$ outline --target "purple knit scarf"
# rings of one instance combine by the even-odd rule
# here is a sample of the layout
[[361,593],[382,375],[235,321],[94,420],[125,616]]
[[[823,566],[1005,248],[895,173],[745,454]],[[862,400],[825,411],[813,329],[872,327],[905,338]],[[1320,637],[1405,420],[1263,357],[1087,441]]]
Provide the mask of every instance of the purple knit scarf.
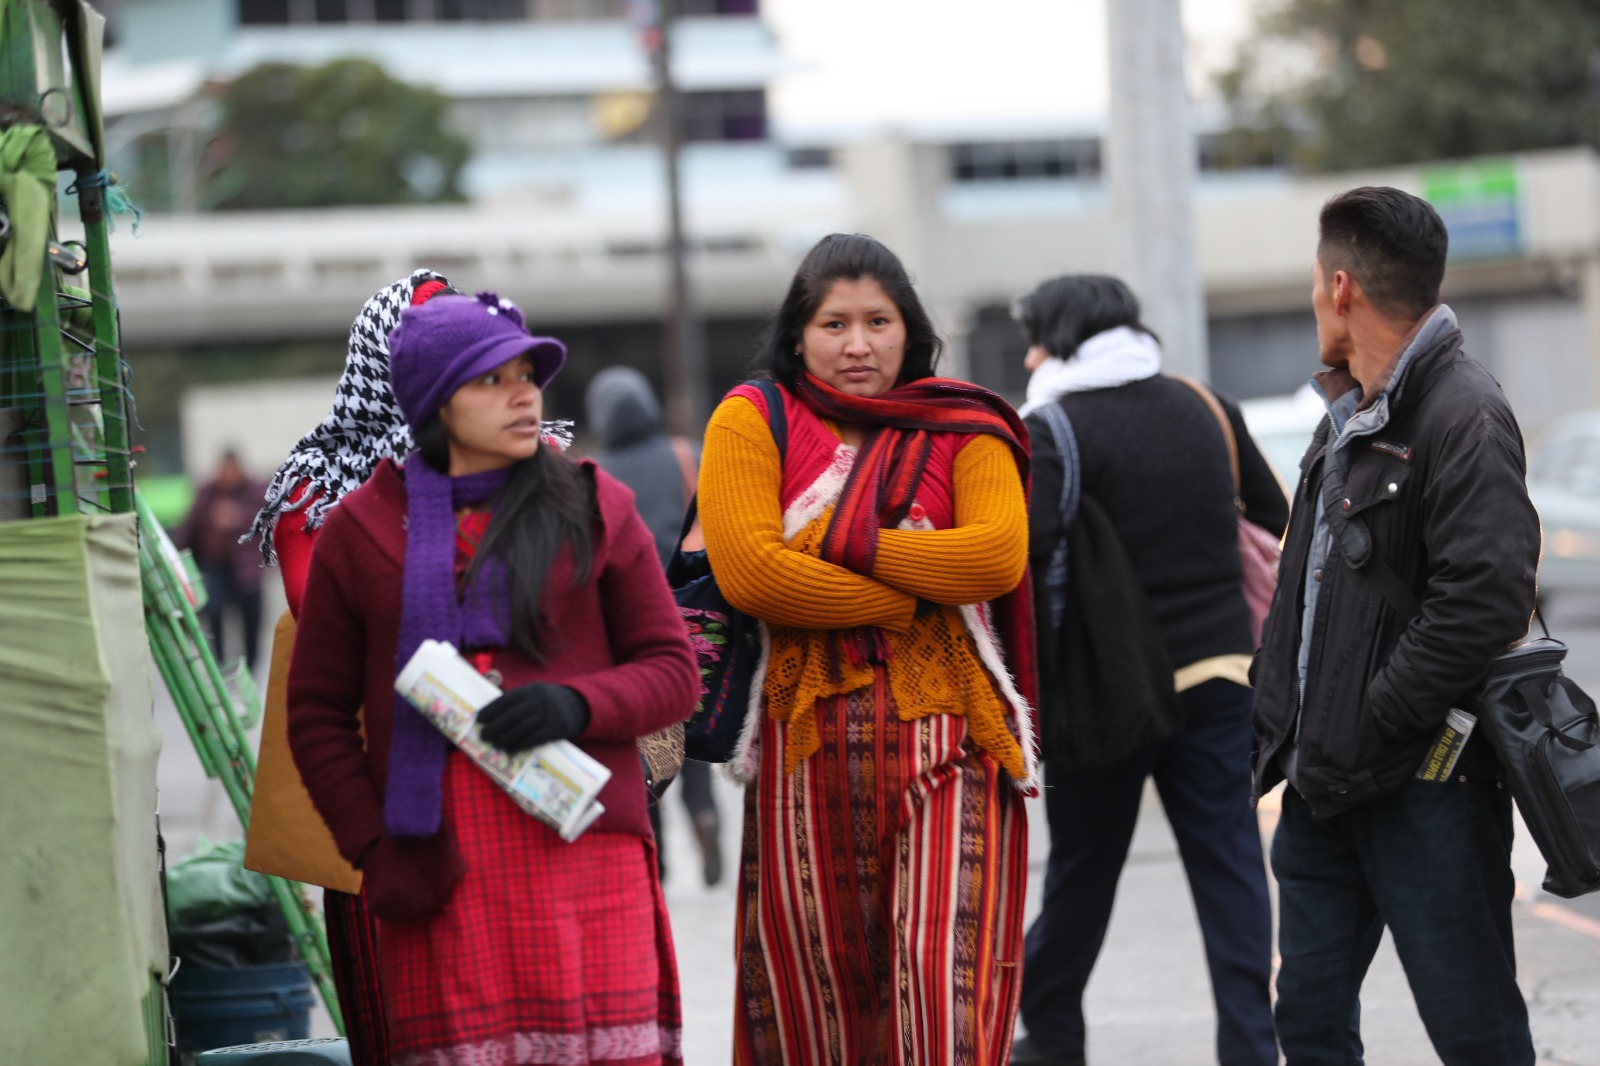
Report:
[[[482,565],[463,602],[458,602],[454,570],[456,525],[455,508],[488,502],[509,480],[510,468],[452,478],[431,468],[416,451],[406,460],[407,524],[402,609],[396,653],[396,674],[426,639],[445,640],[460,648],[506,646],[509,629],[509,611],[503,567],[489,561]],[[398,693],[394,699],[385,814],[386,830],[393,836],[429,837],[439,830],[442,812],[442,774],[450,741]]]

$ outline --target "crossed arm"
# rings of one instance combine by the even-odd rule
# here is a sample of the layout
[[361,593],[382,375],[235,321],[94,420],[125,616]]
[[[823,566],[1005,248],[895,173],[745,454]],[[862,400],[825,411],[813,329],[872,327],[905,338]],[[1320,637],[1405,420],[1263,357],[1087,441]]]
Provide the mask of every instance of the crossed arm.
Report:
[[863,575],[788,547],[783,536],[780,456],[760,412],[748,400],[734,397],[719,407],[708,426],[701,472],[700,512],[708,551],[722,591],[735,606],[772,623],[799,628],[832,629],[873,625],[900,632],[910,625],[919,598],[946,604],[977,603],[1015,589],[1026,564],[1027,520],[1022,483],[1007,446],[995,437],[977,436],[957,455],[954,474],[955,527],[942,530],[883,530],[872,575]]

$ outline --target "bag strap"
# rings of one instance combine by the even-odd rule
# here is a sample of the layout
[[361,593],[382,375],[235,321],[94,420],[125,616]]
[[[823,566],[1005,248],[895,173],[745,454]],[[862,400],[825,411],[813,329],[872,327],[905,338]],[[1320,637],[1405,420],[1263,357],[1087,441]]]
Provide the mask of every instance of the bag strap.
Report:
[[[767,405],[767,420],[779,453],[781,461],[786,456],[787,436],[787,419],[783,394],[776,382],[769,380],[758,380],[746,383],[753,385],[762,393]],[[674,554],[683,551],[683,543],[696,523],[698,495],[697,491],[690,496]]]
[[[1373,582],[1395,612],[1407,623],[1421,615],[1421,604],[1417,597],[1399,578],[1381,555],[1374,551],[1371,535],[1364,522],[1347,515],[1343,507],[1345,483],[1344,474],[1331,454],[1323,460],[1324,469],[1321,499],[1330,529],[1339,542],[1347,565]],[[1541,609],[1536,606],[1533,615],[1547,638],[1551,635]]]
[[[1595,705],[1588,695],[1566,676],[1562,675],[1551,680],[1566,692],[1574,707],[1580,709],[1580,713],[1569,721],[1557,724],[1553,720],[1553,716],[1543,687],[1532,679],[1515,686],[1514,691],[1523,699],[1534,719],[1568,749],[1577,752],[1594,748],[1594,741],[1573,736],[1565,731],[1570,726],[1595,719],[1596,714]],[[1586,713],[1581,710],[1585,705],[1589,708]]]
[[1063,478],[1060,505],[1063,535],[1053,548],[1045,573],[1045,584],[1053,626],[1059,629],[1065,606],[1065,592],[1067,580],[1067,541],[1065,533],[1076,520],[1081,494],[1080,462],[1075,433],[1068,416],[1059,402],[1052,402],[1038,409],[1041,417],[1050,431],[1057,452],[1063,463]]
[[762,393],[766,401],[768,422],[780,456],[785,458],[787,441],[787,416],[784,396],[777,382],[763,379],[750,382]]
[[1408,623],[1421,614],[1421,604],[1413,592],[1402,582],[1381,556],[1373,550],[1372,536],[1364,523],[1346,513],[1345,476],[1334,455],[1323,458],[1323,471],[1320,495],[1322,510],[1331,532],[1339,544],[1346,563],[1350,568],[1364,575],[1375,585],[1394,611]]
[[1075,433],[1068,415],[1058,401],[1039,408],[1039,414],[1050,430],[1056,450],[1062,460],[1064,472],[1060,508],[1063,528],[1070,527],[1076,518],[1080,495],[1079,453]]
[[1236,501],[1240,500],[1242,489],[1241,469],[1237,439],[1230,418],[1213,392],[1199,381],[1185,375],[1171,374],[1171,378],[1185,385],[1197,394],[1206,405],[1217,422],[1225,440],[1229,458],[1230,468],[1235,488]]
[[674,435],[670,441],[673,452],[678,464],[683,484],[683,498],[685,506],[695,494],[697,487],[698,464],[693,454],[692,446],[686,438]]

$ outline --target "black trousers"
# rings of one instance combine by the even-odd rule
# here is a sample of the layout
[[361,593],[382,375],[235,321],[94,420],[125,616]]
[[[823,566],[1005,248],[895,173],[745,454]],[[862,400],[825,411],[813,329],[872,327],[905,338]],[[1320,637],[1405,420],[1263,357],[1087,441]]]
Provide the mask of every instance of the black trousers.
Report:
[[1032,1043],[1046,1054],[1068,1061],[1085,1055],[1084,990],[1105,937],[1119,879],[1133,834],[1145,778],[1153,777],[1178,844],[1199,919],[1217,1012],[1217,1055],[1220,1066],[1275,1066],[1278,1060],[1269,995],[1271,972],[1271,912],[1258,824],[1250,804],[1251,692],[1228,681],[1213,679],[1181,694],[1187,720],[1184,729],[1111,767],[1078,771],[1047,763],[1045,799],[1051,837],[1042,909],[1027,935],[1021,1013]]
[[713,769],[711,764],[690,760],[685,760],[678,777],[682,801],[692,820],[698,819],[701,815],[708,812],[715,817],[717,812],[712,790],[711,776]]
[[240,587],[231,565],[205,567],[202,574],[208,598],[202,617],[209,627],[213,649],[219,665],[226,666],[230,660],[223,646],[224,616],[229,609],[237,609],[241,622],[243,646],[242,657],[250,671],[254,672],[260,635],[262,606],[262,594],[259,588],[248,590]]

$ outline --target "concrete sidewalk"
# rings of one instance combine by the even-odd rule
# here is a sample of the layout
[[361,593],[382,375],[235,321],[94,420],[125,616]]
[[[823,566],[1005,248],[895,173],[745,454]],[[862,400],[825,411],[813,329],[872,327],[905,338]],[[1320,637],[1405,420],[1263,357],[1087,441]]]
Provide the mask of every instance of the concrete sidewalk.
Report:
[[[1198,927],[1173,837],[1152,789],[1147,791],[1110,929],[1086,996],[1090,1061],[1098,1066],[1208,1066],[1213,1063],[1214,1016]],[[1564,902],[1538,892],[1543,862],[1520,826],[1514,862],[1522,893],[1514,912],[1521,981],[1530,1009],[1540,1066],[1600,1066],[1600,898]],[[667,896],[673,919],[685,1013],[685,1062],[693,1066],[729,1062],[733,1009],[733,892],[730,883],[708,891],[698,884],[698,861],[680,805],[673,801],[664,831],[669,861]],[[1386,934],[1363,990],[1363,1029],[1369,1066],[1421,1066],[1438,1063],[1421,1025],[1397,957]],[[1029,921],[1037,908],[1048,841],[1041,803],[1030,803]],[[739,794],[718,775],[718,798],[725,818],[724,843],[730,874],[737,841]],[[1266,841],[1277,819],[1276,796],[1270,796],[1259,811]]]
[[[1086,996],[1091,1060],[1097,1066],[1206,1066],[1212,1062],[1213,1014],[1198,928],[1174,842],[1153,791],[1148,791],[1140,817],[1107,940]],[[1600,896],[1565,902],[1539,893],[1543,862],[1521,827],[1513,862],[1523,891],[1514,913],[1519,962],[1541,1066],[1600,1066]],[[713,780],[724,819],[723,844],[727,879],[715,889],[703,888],[688,822],[677,796],[669,796],[664,833],[669,869],[666,893],[672,915],[684,1009],[686,1064],[704,1066],[730,1062],[733,1010],[733,888],[741,806],[740,793],[717,772]],[[168,697],[157,682],[156,714],[165,742],[159,770],[163,826],[172,861],[191,851],[198,835],[222,840],[241,832],[218,783],[205,779]],[[1399,962],[1386,938],[1366,982],[1362,1001],[1368,1066],[1421,1066],[1437,1062],[1418,1019]],[[1048,842],[1041,804],[1030,803],[1030,920],[1036,908]],[[1276,805],[1271,796],[1260,812],[1264,835],[1275,825]],[[331,1024],[319,1007],[313,1019],[313,1035],[332,1035]]]

